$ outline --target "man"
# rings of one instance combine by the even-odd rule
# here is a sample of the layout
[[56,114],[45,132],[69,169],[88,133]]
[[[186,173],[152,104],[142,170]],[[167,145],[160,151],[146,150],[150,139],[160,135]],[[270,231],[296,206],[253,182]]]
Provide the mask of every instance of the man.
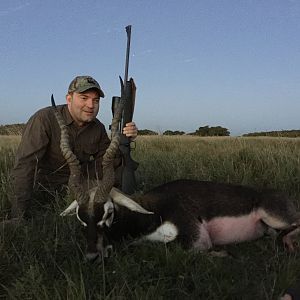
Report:
[[[12,222],[20,220],[29,215],[30,201],[34,191],[48,191],[59,190],[68,183],[69,169],[61,153],[60,146],[60,130],[51,107],[47,107],[35,113],[29,120],[22,135],[22,139],[17,152],[15,164],[12,173],[12,177],[14,189],[14,194],[12,201],[12,208],[11,212]],[[82,172],[90,178],[101,178],[102,174],[101,164],[103,155],[110,142],[104,126],[96,117],[98,113],[100,104],[100,98],[104,98],[104,94],[98,82],[90,76],[77,76],[70,84],[66,98],[67,104],[57,106],[65,121],[69,132],[71,148],[81,164]],[[124,127],[123,132],[126,136],[135,139],[137,135],[137,128],[134,122],[130,122]],[[121,157],[116,158],[115,165],[116,169],[121,163]]]

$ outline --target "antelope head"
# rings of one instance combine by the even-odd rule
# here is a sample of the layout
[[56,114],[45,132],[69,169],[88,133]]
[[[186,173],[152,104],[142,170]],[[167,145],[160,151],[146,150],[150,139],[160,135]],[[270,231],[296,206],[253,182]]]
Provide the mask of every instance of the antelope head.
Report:
[[99,257],[107,256],[107,250],[110,246],[104,246],[103,240],[105,227],[110,227],[114,221],[115,204],[124,206],[133,211],[145,214],[152,214],[150,213],[113,186],[115,181],[115,174],[113,165],[114,159],[119,147],[120,139],[119,124],[123,110],[124,104],[121,100],[114,114],[111,127],[111,142],[104,155],[102,162],[103,176],[101,180],[88,181],[82,174],[79,161],[76,156],[72,151],[70,145],[68,131],[63,118],[56,108],[53,96],[51,98],[53,110],[59,125],[61,132],[60,146],[62,153],[68,164],[70,171],[70,175],[68,185],[71,193],[75,199],[60,215],[64,216],[72,214],[76,214],[77,218],[83,226],[87,240],[87,251],[86,258],[93,261]]

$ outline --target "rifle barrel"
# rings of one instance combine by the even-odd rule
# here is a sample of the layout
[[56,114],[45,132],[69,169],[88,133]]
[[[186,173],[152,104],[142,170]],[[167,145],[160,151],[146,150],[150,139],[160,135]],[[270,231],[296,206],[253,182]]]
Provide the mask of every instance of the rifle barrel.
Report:
[[124,80],[125,88],[128,80],[128,73],[129,63],[130,49],[131,33],[131,25],[129,25],[125,27],[127,34],[127,44],[126,55],[125,72]]

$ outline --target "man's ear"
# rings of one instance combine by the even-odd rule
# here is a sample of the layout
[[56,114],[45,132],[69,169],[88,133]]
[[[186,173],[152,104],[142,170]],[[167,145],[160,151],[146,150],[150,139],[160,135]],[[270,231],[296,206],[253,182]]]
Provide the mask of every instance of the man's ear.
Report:
[[70,104],[72,99],[72,95],[68,94],[66,96],[66,100],[67,104]]

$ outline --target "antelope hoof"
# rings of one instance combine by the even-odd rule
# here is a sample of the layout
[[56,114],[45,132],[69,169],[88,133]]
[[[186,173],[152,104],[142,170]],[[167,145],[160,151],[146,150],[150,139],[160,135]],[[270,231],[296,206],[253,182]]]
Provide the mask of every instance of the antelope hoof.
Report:
[[289,253],[290,252],[292,253],[297,251],[298,249],[299,251],[299,243],[295,241],[288,235],[287,235],[282,238],[282,240],[284,245],[287,249]]
[[293,224],[292,226],[285,231],[283,236],[282,237],[282,242],[289,252],[294,252],[297,250],[299,250],[299,244],[296,240],[300,233],[300,226],[297,224]]

